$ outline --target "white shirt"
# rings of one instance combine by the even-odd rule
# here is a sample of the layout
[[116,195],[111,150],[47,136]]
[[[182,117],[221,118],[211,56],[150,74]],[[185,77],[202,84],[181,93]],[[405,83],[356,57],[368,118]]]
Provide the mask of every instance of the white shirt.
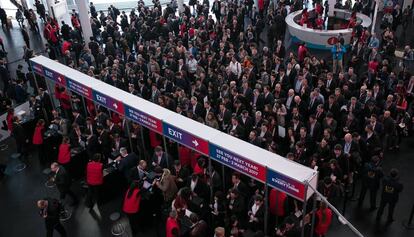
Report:
[[189,72],[194,73],[196,72],[197,68],[197,61],[195,59],[191,59],[190,61],[189,59],[187,63]]
[[231,72],[239,77],[240,77],[240,76],[242,72],[241,68],[241,64],[240,63],[236,61],[236,62],[231,61],[228,67],[229,67],[229,68]]
[[193,190],[194,192],[195,187],[197,184],[197,182],[193,181],[191,181],[190,187],[192,192]]

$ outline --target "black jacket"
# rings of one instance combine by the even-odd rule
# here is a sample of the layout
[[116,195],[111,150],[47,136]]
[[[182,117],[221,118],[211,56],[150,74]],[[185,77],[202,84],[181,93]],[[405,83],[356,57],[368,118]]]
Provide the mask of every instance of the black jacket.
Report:
[[55,183],[58,189],[61,190],[66,190],[70,188],[71,182],[71,178],[69,174],[63,166],[60,166],[60,167],[55,176]]

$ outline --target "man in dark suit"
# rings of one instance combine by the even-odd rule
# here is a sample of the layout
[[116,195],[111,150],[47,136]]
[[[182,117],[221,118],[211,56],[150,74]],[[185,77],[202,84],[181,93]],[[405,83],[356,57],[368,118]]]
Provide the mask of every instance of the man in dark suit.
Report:
[[139,160],[138,156],[134,153],[130,153],[130,155],[125,147],[121,147],[119,151],[120,152],[120,156],[115,159],[118,163],[118,170],[124,174],[124,175],[127,179],[130,177],[130,173],[131,169],[132,168],[137,164]]
[[129,144],[127,140],[128,139],[126,139],[122,137],[118,134],[117,133],[113,135],[112,151],[119,151],[122,147],[129,148]]
[[232,117],[231,111],[229,111],[226,107],[224,103],[222,103],[219,105],[219,109],[218,120],[219,124],[222,131],[226,131],[230,125],[231,121],[231,117]]
[[321,124],[317,121],[316,116],[312,114],[309,118],[309,122],[307,126],[307,130],[309,133],[309,134],[313,141],[320,141],[320,140],[322,133],[322,129]]
[[250,207],[248,214],[249,218],[249,226],[248,228],[255,232],[259,230],[263,230],[264,226],[265,209],[264,204],[263,206],[264,201],[262,196],[258,194],[254,198],[254,202]]
[[207,237],[208,235],[208,225],[204,220],[200,220],[197,215],[198,214],[192,213],[190,216],[190,220],[192,224],[191,231],[190,229],[189,237]]
[[175,176],[176,178],[176,184],[178,188],[179,189],[185,186],[186,183],[187,185],[190,175],[190,171],[186,166],[182,166],[179,160],[175,160],[174,163],[174,167],[171,171],[171,174]]
[[[315,114],[316,110],[318,105],[322,103],[322,102],[315,92],[313,90],[310,94],[310,98],[309,102],[308,109],[309,114]],[[302,110],[301,112],[303,112]]]
[[195,174],[192,174],[191,177],[189,184],[190,190],[192,191],[193,195],[199,197],[205,201],[208,201],[210,192],[209,193],[209,188],[206,183],[202,180],[200,179],[199,175]]
[[166,168],[170,169],[171,168],[173,164],[173,160],[172,159],[167,153],[162,150],[161,146],[157,146],[154,150],[154,154],[152,158],[152,168],[154,168],[158,166],[162,168]]
[[251,130],[252,130],[253,124],[253,120],[249,115],[248,111],[247,110],[243,110],[241,114],[238,118],[238,121],[240,125],[244,128],[245,134],[245,135],[243,136],[248,137]]
[[340,109],[339,105],[335,100],[335,99],[334,95],[330,95],[328,99],[328,100],[325,101],[324,110],[328,112],[332,113],[335,118],[339,118],[340,114]]
[[342,143],[343,151],[344,154],[348,154],[352,156],[360,155],[359,154],[359,148],[358,144],[354,141],[351,133],[347,133],[346,135],[345,133],[344,139]]
[[201,104],[198,101],[197,97],[193,96],[192,98],[191,96],[189,110],[190,110],[194,113],[193,114],[200,118],[205,118],[205,110]]
[[73,119],[73,123],[74,123],[78,124],[81,128],[82,130],[84,129],[86,125],[86,121],[80,113],[80,111],[78,110],[74,110],[72,111]]
[[40,102],[42,106],[45,110],[49,118],[50,116],[51,118],[51,112],[53,109],[53,108],[50,96],[43,88],[39,88],[38,93],[39,91],[39,94]]
[[366,135],[365,140],[367,148],[368,155],[370,156],[374,155],[374,153],[377,149],[381,147],[381,145],[380,141],[378,137],[375,133],[371,125],[369,123],[365,128]]
[[60,199],[62,202],[65,198],[67,194],[68,195],[72,198],[73,202],[73,205],[76,205],[78,203],[78,199],[75,194],[71,191],[70,187],[72,183],[71,177],[70,176],[67,172],[64,167],[59,165],[59,164],[55,162],[51,164],[51,170],[55,175],[53,179],[60,194]]
[[17,153],[19,153],[21,155],[21,159],[24,160],[26,158],[27,154],[27,146],[29,141],[27,137],[27,135],[23,127],[20,123],[20,122],[19,118],[15,116],[12,120],[13,122],[11,135],[15,140],[16,141]]
[[10,77],[7,67],[6,69],[6,65],[3,60],[0,60],[0,77],[3,83],[3,91],[5,94],[8,89],[10,82]]
[[252,108],[256,111],[260,111],[264,109],[265,101],[264,95],[261,93],[260,93],[258,89],[254,89],[253,91],[253,95],[251,103]]
[[245,139],[245,132],[244,128],[240,125],[238,120],[236,116],[233,116],[232,119],[232,123],[228,130],[228,133],[243,140]]
[[215,169],[214,167],[211,167],[211,169],[209,169],[209,174],[211,182],[210,185],[213,189],[213,193],[222,189],[222,179],[220,175]]
[[108,118],[106,121],[106,125],[108,126],[108,131],[111,136],[114,136],[114,134],[121,134],[122,132],[122,131],[119,125],[115,124],[112,119]]
[[131,168],[129,172],[128,182],[144,180],[147,178],[148,172],[146,171],[147,169],[147,162],[144,160],[140,160],[137,166]]
[[112,151],[111,149],[112,145],[112,141],[110,136],[108,132],[104,130],[102,126],[98,124],[97,129],[98,137],[98,141],[100,145],[101,149],[100,149],[102,153],[106,159],[110,157]]
[[60,221],[60,215],[63,210],[63,207],[59,201],[53,198],[46,198],[44,199],[38,200],[37,205],[40,210],[40,213],[41,217],[45,219],[46,228],[47,232],[47,236],[53,236],[53,231],[56,230],[62,237],[66,237],[67,235],[66,231],[65,230]]
[[248,142],[256,146],[261,147],[262,147],[263,144],[261,138],[257,136],[257,131],[255,130],[253,130],[249,133]]
[[232,174],[232,184],[233,184],[232,188],[238,190],[240,195],[244,198],[246,198],[249,192],[248,193],[249,189],[248,186],[242,182],[240,178],[240,174],[235,172],[235,173]]
[[338,79],[334,78],[332,73],[327,73],[327,78],[325,84],[325,91],[327,95],[331,95],[334,91],[336,87],[337,89],[338,84],[337,80]]

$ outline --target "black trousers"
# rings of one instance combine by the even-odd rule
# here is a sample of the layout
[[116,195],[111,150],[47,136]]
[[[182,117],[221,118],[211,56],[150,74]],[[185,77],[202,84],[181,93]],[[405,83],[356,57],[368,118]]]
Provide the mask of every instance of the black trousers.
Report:
[[388,200],[381,199],[379,208],[378,210],[376,219],[379,220],[381,217],[386,206],[388,205],[388,216],[387,220],[393,220],[393,214],[396,203],[397,202],[392,201],[388,201]]
[[88,187],[88,191],[86,201],[86,206],[90,208],[91,208],[96,204],[94,203],[99,203],[99,195],[100,185],[96,185],[94,186],[90,186]]
[[375,208],[376,206],[376,198],[378,189],[370,189],[369,187],[362,185],[359,197],[358,205],[361,206],[362,206],[363,202],[364,202],[365,196],[367,192],[368,190],[370,194],[370,206],[371,208]]
[[66,195],[69,195],[72,199],[75,204],[76,202],[77,204],[78,200],[76,196],[73,192],[74,191],[71,191],[69,187],[58,187],[58,188],[60,195],[60,200],[63,201],[66,197]]
[[128,214],[128,217],[129,221],[133,236],[134,236],[138,233],[140,220],[140,216],[139,213],[134,213],[136,214]]
[[55,229],[62,237],[66,237],[67,235],[66,231],[63,226],[60,222],[55,222],[57,223],[46,223],[47,235],[47,237],[53,237],[53,233]]

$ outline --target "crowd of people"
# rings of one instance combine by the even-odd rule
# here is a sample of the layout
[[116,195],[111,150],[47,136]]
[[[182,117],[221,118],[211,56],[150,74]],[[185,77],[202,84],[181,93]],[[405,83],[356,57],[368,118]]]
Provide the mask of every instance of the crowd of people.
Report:
[[[394,54],[396,37],[392,26],[385,27],[382,33],[372,34],[358,23],[354,25],[354,36],[349,48],[339,36],[329,59],[311,55],[305,44],[300,45],[297,54],[284,47],[286,25],[284,21],[290,5],[290,11],[303,9],[302,1],[262,1],[256,6],[253,1],[190,1],[179,14],[175,0],[163,8],[158,0],[150,7],[138,0],[138,7],[128,13],[111,6],[106,13],[96,11],[94,5],[90,5],[90,22],[93,34],[86,44],[78,14],[73,10],[70,25],[64,22],[60,23],[44,14],[43,35],[47,41],[46,52],[49,57],[90,76],[171,110],[318,171],[320,182],[317,189],[336,207],[342,207],[343,200],[356,195],[359,207],[363,208],[365,195],[369,190],[371,211],[378,208],[377,221],[381,219],[385,206],[389,205],[387,221],[392,222],[394,207],[403,188],[399,180],[399,170],[383,171],[381,165],[386,151],[398,152],[402,138],[413,135],[414,127],[412,106],[414,83],[414,77],[405,64],[400,68],[396,67]],[[305,218],[301,224],[297,214],[302,208],[302,203],[277,190],[269,189],[269,201],[264,198],[265,186],[236,172],[220,173],[217,164],[208,167],[207,158],[171,142],[164,143],[159,135],[127,120],[122,116],[99,107],[57,85],[49,92],[42,77],[34,78],[32,73],[21,73],[16,80],[3,76],[6,66],[0,66],[2,79],[14,88],[28,81],[34,87],[38,86],[37,95],[30,96],[30,104],[38,122],[33,137],[41,162],[48,165],[60,176],[70,175],[71,148],[80,146],[86,148],[90,161],[85,168],[88,191],[87,206],[92,208],[100,196],[99,189],[103,182],[103,170],[108,163],[115,164],[128,184],[122,210],[128,215],[133,233],[152,225],[147,217],[155,215],[166,227],[165,236],[243,236],[249,233],[262,237],[266,231],[278,236],[300,236],[302,226],[307,236],[311,235],[312,213],[316,216],[314,236],[325,236],[333,217],[333,211],[322,201],[316,209],[298,215]],[[50,124],[54,124],[63,138],[56,159],[44,159],[41,137]],[[70,190],[70,178],[56,179],[62,200],[68,194],[78,204],[78,198]],[[41,200],[38,204],[43,216],[49,202],[59,209],[54,200]],[[3,105],[10,110],[12,100],[17,100],[15,94],[11,93]],[[405,63],[414,57],[411,49],[408,45],[405,49]],[[357,0],[353,11],[365,13],[366,8]],[[58,99],[60,109],[52,110],[51,95]],[[269,215],[265,216],[265,202],[269,203]],[[52,229],[57,227],[64,234],[60,225],[50,225]],[[268,218],[268,230],[263,229]],[[381,193],[380,203],[375,199]],[[145,202],[157,202],[150,206]],[[18,100],[27,99],[27,94]]]

